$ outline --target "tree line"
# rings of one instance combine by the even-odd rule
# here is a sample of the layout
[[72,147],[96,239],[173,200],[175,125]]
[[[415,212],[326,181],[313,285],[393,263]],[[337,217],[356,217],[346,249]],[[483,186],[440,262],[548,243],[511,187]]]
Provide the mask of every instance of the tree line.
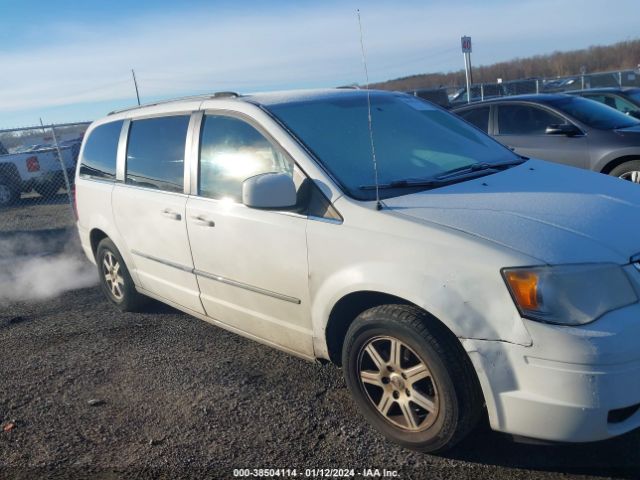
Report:
[[[499,77],[504,81],[534,78],[553,78],[580,74],[583,66],[587,74],[614,70],[635,69],[640,65],[640,39],[634,39],[620,42],[606,46],[593,46],[583,49],[563,52],[559,51],[549,54],[514,59],[489,65],[473,67],[473,83],[495,83]],[[463,68],[459,71],[418,74],[377,83],[370,85],[373,88],[404,91],[431,88],[460,86],[465,84],[465,73]]]

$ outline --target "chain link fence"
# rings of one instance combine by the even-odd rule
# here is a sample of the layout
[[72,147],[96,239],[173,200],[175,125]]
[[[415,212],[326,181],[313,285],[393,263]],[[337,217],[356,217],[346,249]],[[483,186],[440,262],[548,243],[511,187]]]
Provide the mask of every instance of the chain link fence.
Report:
[[[518,80],[474,84],[470,86],[471,102],[479,101],[504,96],[524,94],[555,93],[593,88],[616,87],[640,87],[640,68],[635,70],[624,70],[608,72],[587,73],[561,77],[548,78],[544,77]],[[430,89],[415,90],[408,92],[448,108],[464,104],[468,102],[466,87],[453,86]]]
[[0,234],[11,232],[26,232],[38,230],[64,229],[73,226],[75,219],[73,208],[73,186],[75,169],[82,138],[90,122],[84,122],[34,127],[0,130]]

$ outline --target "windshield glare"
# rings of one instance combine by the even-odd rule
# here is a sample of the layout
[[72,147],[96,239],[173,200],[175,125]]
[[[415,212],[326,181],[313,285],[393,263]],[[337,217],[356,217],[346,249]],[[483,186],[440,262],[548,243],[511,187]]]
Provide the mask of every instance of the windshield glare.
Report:
[[549,104],[554,107],[590,127],[595,129],[608,130],[619,128],[623,128],[640,125],[640,121],[603,104],[596,101],[574,96],[566,96],[568,97],[550,101]]
[[[478,163],[493,163],[519,160],[516,155],[480,131],[455,116],[420,99],[408,95],[377,92],[371,92],[371,123],[380,184],[409,179],[429,179],[455,169],[463,168]],[[374,184],[374,171],[368,117],[367,94],[363,91],[346,94],[267,106],[268,110],[284,124],[316,157],[351,196],[358,199],[369,200],[375,198],[375,192],[361,187]],[[411,193],[395,189],[381,192],[383,198]]]

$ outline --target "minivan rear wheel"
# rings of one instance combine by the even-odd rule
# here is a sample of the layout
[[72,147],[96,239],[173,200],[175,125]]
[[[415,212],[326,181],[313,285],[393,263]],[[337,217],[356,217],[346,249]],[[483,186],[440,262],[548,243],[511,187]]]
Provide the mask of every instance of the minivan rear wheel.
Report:
[[640,183],[640,160],[632,160],[624,163],[614,168],[610,173],[610,175],[615,176],[621,179],[633,182],[634,183]]
[[106,298],[113,304],[123,311],[136,311],[146,304],[148,299],[136,291],[135,287],[125,263],[120,253],[113,242],[109,238],[105,238],[98,245],[96,255],[96,261],[98,268],[101,288]]
[[425,452],[443,451],[452,447],[472,429],[479,419],[483,404],[478,382],[469,359],[456,338],[440,324],[419,308],[407,305],[385,305],[372,308],[360,314],[350,327],[343,347],[342,358],[346,383],[365,418],[389,439],[408,448]]

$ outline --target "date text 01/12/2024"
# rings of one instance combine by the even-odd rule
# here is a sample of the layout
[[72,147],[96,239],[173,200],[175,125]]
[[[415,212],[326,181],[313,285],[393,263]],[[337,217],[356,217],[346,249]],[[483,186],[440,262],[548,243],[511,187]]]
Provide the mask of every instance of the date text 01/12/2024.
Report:
[[315,478],[354,478],[358,477],[369,478],[398,478],[398,470],[392,470],[373,468],[366,468],[361,470],[351,469],[321,468],[308,468],[304,469],[288,468],[278,468],[274,469],[264,468],[259,469],[233,469],[233,477],[261,478],[276,477],[292,477]]

